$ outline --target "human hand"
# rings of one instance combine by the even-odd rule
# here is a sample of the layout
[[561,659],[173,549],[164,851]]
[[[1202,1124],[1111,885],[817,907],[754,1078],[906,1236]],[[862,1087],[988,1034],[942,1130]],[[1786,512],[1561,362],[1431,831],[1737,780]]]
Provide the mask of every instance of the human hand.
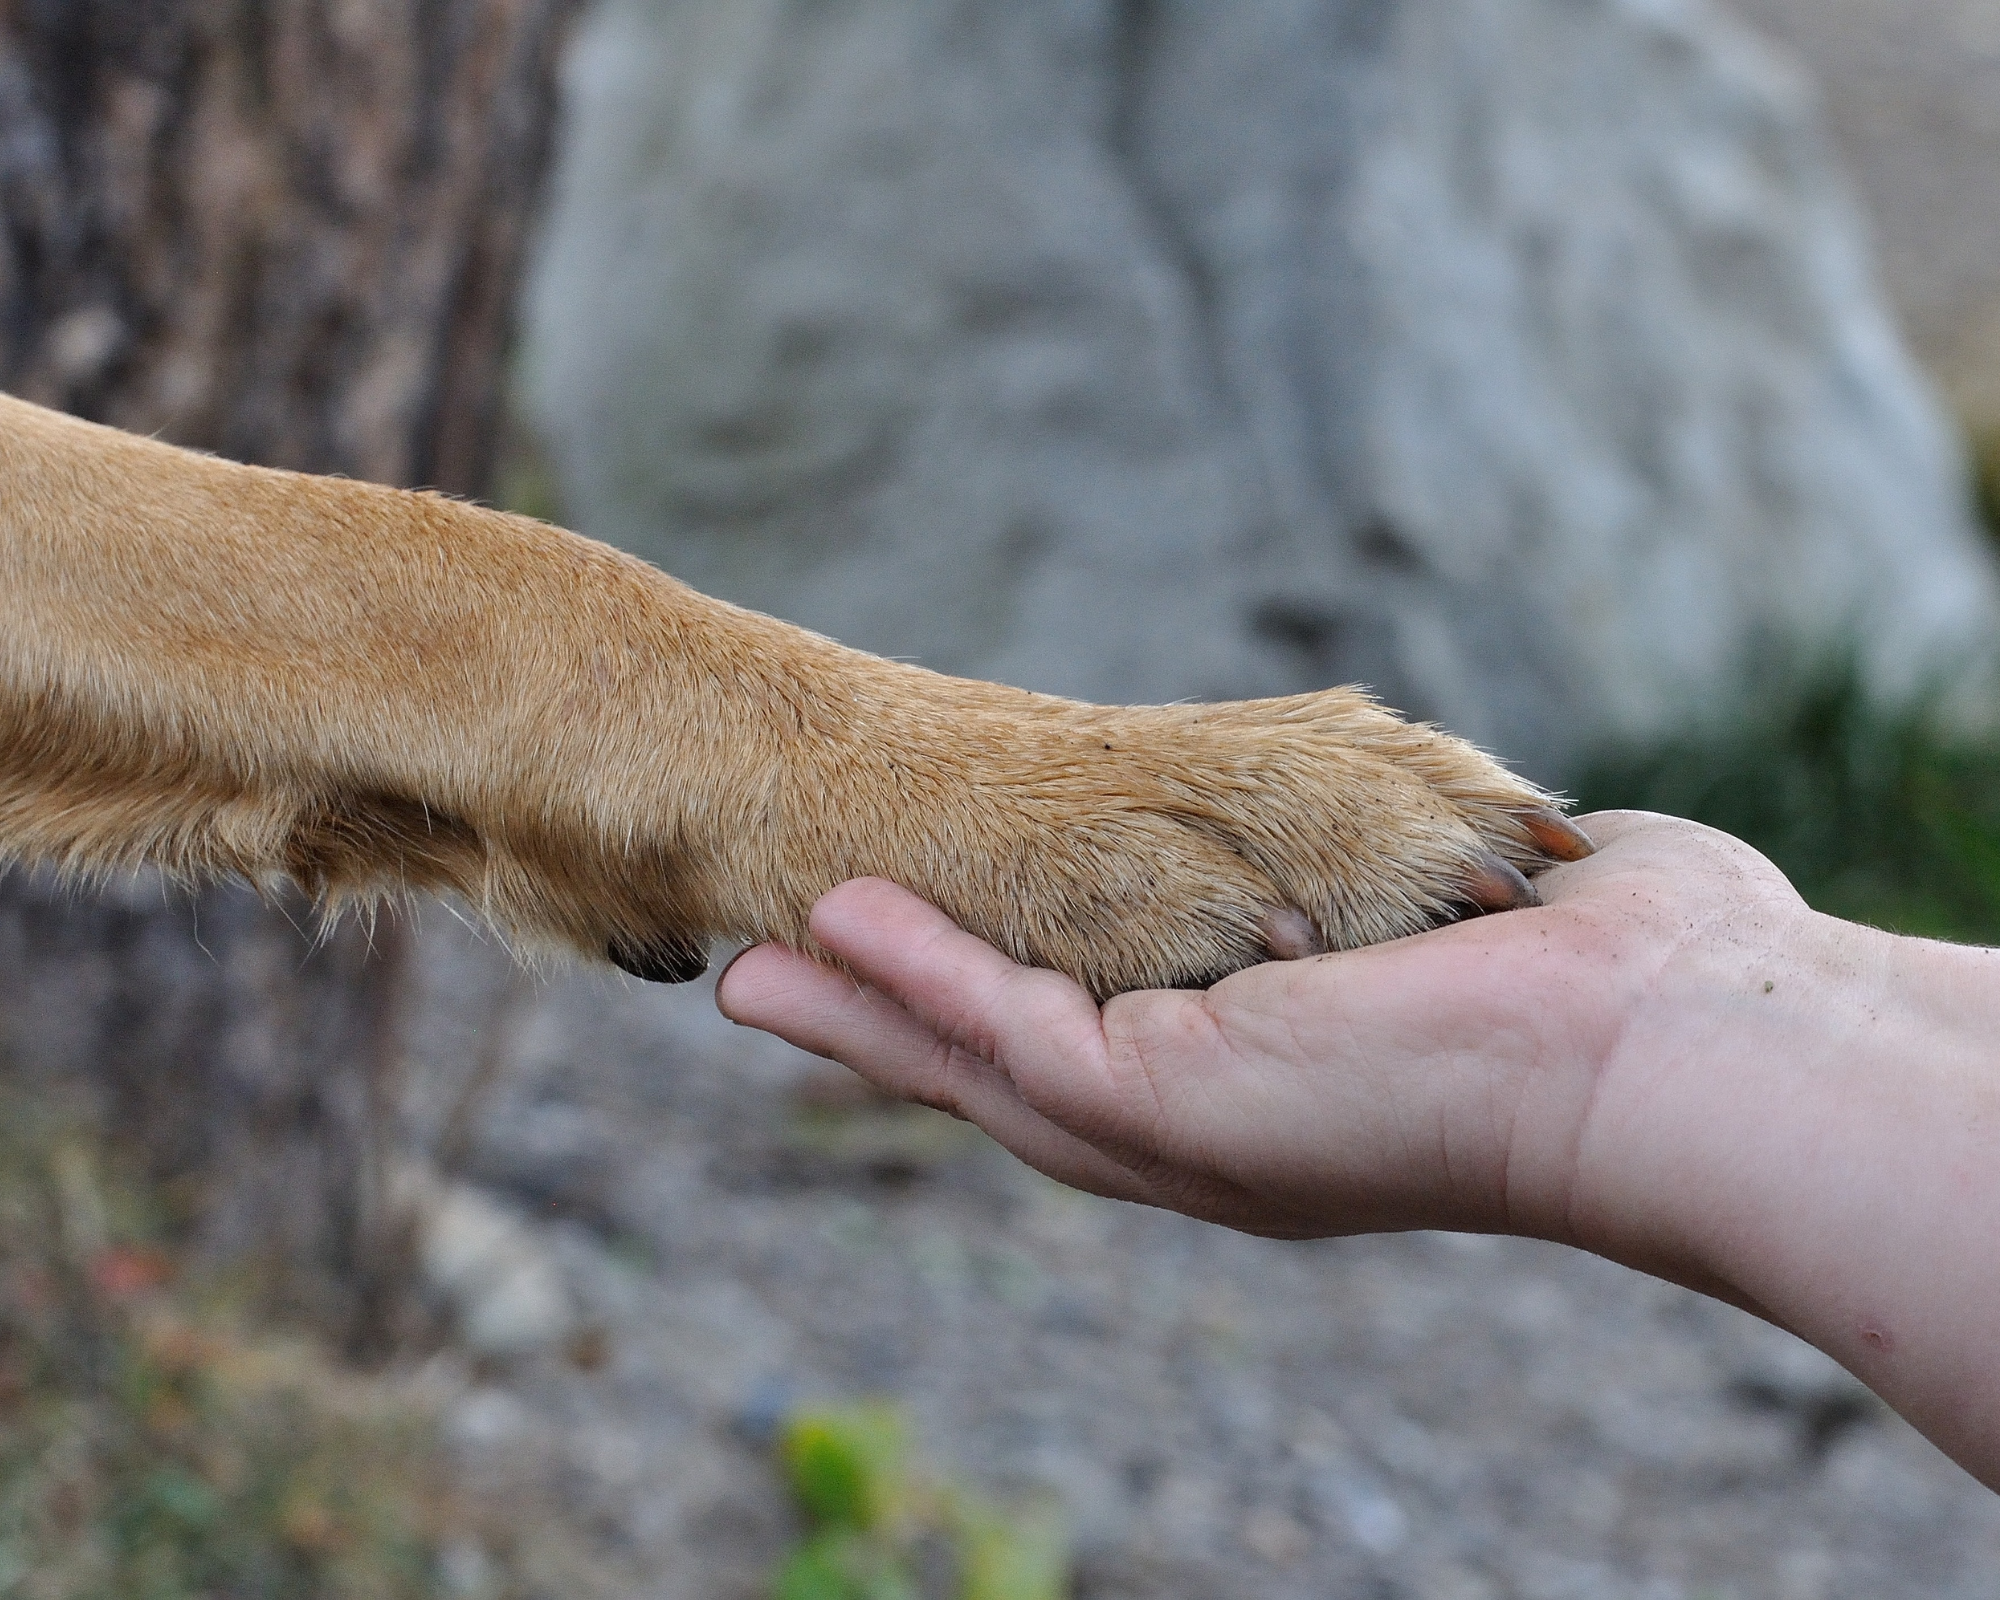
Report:
[[1631,812],[1582,818],[1599,852],[1537,879],[1545,903],[1350,952],[1252,967],[1203,992],[1131,992],[1098,1008],[1068,979],[1016,966],[893,884],[862,879],[833,890],[814,909],[812,933],[855,977],[773,945],[746,951],[717,988],[724,1013],[850,1065],[881,1088],[973,1120],[1025,1161],[1068,1184],[1265,1234],[1297,1237],[1429,1227],[1545,1236],[1733,1301],[1819,1344],[1987,1483],[2000,1486],[2000,1276],[1989,1270],[2000,1207],[2000,952],[1893,936],[1812,913],[1773,866],[1744,844],[1694,824]]
[[1543,907],[1476,919],[1365,950],[1252,967],[1207,990],[1128,993],[1099,1008],[1069,979],[1017,966],[905,891],[880,880],[853,881],[824,896],[813,913],[812,933],[862,981],[776,945],[745,952],[717,989],[725,1014],[848,1064],[885,1091],[971,1119],[1030,1165],[1077,1188],[1174,1209],[1251,1232],[1291,1237],[1431,1227],[1577,1237],[1575,1206],[1600,1082],[1654,972],[1698,931],[1752,903],[1769,919],[1806,911],[1783,877],[1746,847],[1696,825],[1629,812],[1587,819],[1599,854],[1540,876]]

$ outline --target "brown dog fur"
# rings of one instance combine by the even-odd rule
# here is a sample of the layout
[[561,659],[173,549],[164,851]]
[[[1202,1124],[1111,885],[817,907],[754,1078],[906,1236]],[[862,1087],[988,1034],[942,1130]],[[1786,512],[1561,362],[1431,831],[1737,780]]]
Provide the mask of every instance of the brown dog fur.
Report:
[[560,942],[653,975],[692,975],[712,935],[805,944],[813,900],[844,878],[875,873],[907,885],[1019,959],[1071,973],[1097,993],[1208,980],[1279,951],[1356,945],[1412,932],[1520,882],[1509,871],[1576,848],[1540,793],[1457,739],[1397,720],[1352,689],[1234,704],[1114,708],[1080,704],[897,665],[700,595],[635,559],[542,523],[430,495],[234,465],[0,397],[0,849],[89,875],[151,863],[183,879],[291,877],[330,905],[416,890],[454,891],[518,937]]

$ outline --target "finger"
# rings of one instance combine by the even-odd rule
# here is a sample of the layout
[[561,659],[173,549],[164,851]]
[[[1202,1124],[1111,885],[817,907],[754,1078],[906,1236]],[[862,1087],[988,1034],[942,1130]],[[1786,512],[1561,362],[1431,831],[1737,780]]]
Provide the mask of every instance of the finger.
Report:
[[1615,871],[1620,863],[1626,860],[1634,839],[1658,836],[1663,829],[1671,831],[1683,826],[1677,820],[1642,811],[1618,810],[1593,813],[1577,819],[1594,845],[1591,854],[1577,861],[1560,861],[1539,870],[1533,884],[1545,904],[1554,904],[1586,891],[1608,871]]
[[1105,1016],[1080,986],[1058,974],[1019,966],[905,889],[883,880],[863,879],[843,885],[821,898],[812,915],[812,933],[872,985],[903,1005],[938,1037],[1002,1069],[1018,1100],[1053,1127],[1106,1157],[1149,1188],[1164,1180],[1162,1152],[1175,1146],[1171,1107],[1180,1086],[1170,1064],[1202,1058],[1189,1042],[1206,1042],[1214,1027],[1197,994],[1160,991],[1128,994],[1111,1003],[1120,1020],[1117,1049],[1108,1041]]
[[942,1037],[987,1061],[1008,1064],[1053,1054],[1066,1070],[1101,1071],[1104,1046],[1100,1011],[1081,986],[1056,973],[1021,967],[906,889],[881,879],[858,879],[838,887],[818,900],[811,917],[812,934],[871,985],[889,995]]
[[[863,879],[841,885],[816,904],[811,923],[814,936],[949,1042],[1001,1068],[1019,1101],[1049,1125],[1114,1164],[1158,1204],[1161,1191],[1178,1187],[1171,1152],[1178,1148],[1171,1108],[1183,1086],[1171,1064],[1200,1058],[1185,1047],[1192,1036],[1206,1039],[1213,1027],[1198,994],[1160,991],[1129,994],[1112,1003],[1120,1021],[1117,1049],[1111,1048],[1104,1014],[1081,987],[1063,975],[1019,966],[910,892],[885,880]],[[988,1129],[1006,1144],[1009,1135],[996,1126]]]
[[930,1105],[975,1123],[1018,1157],[1061,1183],[1116,1198],[1144,1201],[1146,1192],[1133,1175],[1074,1135],[1054,1125],[1026,1104],[1003,1070],[953,1044],[894,1000],[796,951],[769,944],[748,950],[726,971],[717,989],[717,1005],[729,1019],[774,1033],[801,1048],[840,1061],[889,1094]]
[[1585,831],[1598,849],[1619,838],[1638,832],[1654,831],[1664,825],[1671,827],[1680,825],[1680,819],[1642,810],[1615,809],[1586,814],[1570,820]]

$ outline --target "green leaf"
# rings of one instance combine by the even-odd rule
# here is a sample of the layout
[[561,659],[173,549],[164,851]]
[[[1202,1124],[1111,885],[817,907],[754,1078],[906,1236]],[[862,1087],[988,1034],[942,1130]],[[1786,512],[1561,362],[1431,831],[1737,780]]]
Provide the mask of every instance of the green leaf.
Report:
[[1067,1538],[1061,1514],[1053,1505],[1038,1505],[1004,1516],[983,1508],[960,1513],[961,1577],[959,1600],[1066,1600],[1069,1591]]
[[827,1527],[865,1531],[883,1528],[895,1519],[906,1498],[906,1441],[901,1419],[891,1406],[872,1404],[796,1412],[785,1428],[779,1450],[795,1493],[814,1523]]
[[916,1588],[900,1560],[878,1540],[846,1530],[830,1530],[813,1537],[782,1566],[774,1590],[774,1600],[915,1600]]
[[779,1572],[774,1589],[774,1600],[851,1600],[855,1592],[844,1564],[823,1536],[810,1542],[792,1555]]

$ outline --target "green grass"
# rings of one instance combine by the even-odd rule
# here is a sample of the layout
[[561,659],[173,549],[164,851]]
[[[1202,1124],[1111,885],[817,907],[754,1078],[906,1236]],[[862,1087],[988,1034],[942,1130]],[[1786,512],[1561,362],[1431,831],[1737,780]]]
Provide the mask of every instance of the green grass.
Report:
[[1974,508],[1988,534],[2000,545],[2000,426],[1971,427],[1967,431],[1967,454],[1971,472],[1971,489]]
[[788,1421],[779,1442],[779,1459],[807,1525],[806,1538],[780,1568],[773,1589],[775,1600],[1062,1600],[1069,1592],[1067,1545],[1060,1516],[1047,1504],[1000,1507],[961,1488],[929,1479],[912,1468],[905,1423],[897,1409],[880,1403],[801,1410]]
[[1699,728],[1644,750],[1607,754],[1575,787],[1580,811],[1632,806],[1696,819],[1741,838],[1774,860],[1815,908],[1897,931],[1970,942],[2000,944],[2000,742],[1951,731],[1924,707],[1889,709],[1871,702],[1850,666],[1825,669],[1769,704],[1770,710],[1730,725]]

